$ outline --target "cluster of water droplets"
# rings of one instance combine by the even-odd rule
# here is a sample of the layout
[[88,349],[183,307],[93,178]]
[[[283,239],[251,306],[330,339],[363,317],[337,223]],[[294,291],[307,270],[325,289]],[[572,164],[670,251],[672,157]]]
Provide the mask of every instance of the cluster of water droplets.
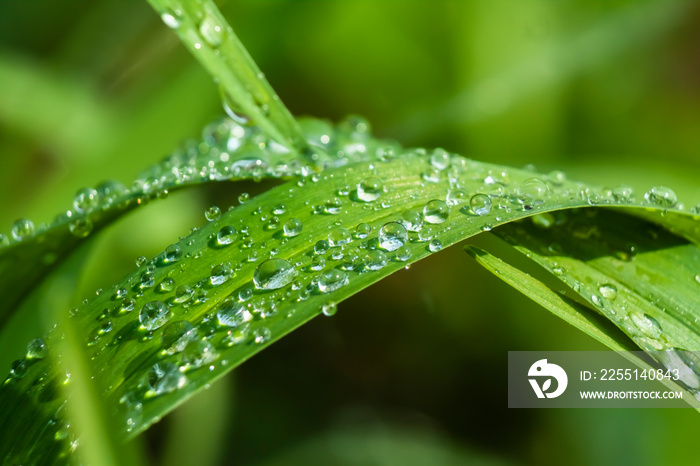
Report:
[[[479,231],[487,231],[505,221],[538,213],[532,221],[541,228],[550,228],[557,220],[547,209],[566,203],[579,206],[614,204],[623,206],[635,201],[631,188],[597,189],[568,181],[561,171],[544,175],[471,161],[443,150],[405,149],[371,139],[367,122],[353,116],[335,127],[316,119],[302,123],[314,151],[310,163],[271,141],[253,127],[229,118],[206,127],[201,141],[184,143],[183,148],[143,174],[130,189],[113,182],[80,191],[64,221],[72,222],[80,218],[86,221],[96,212],[137,199],[146,200],[167,195],[168,189],[186,183],[263,176],[297,176],[296,182],[277,188],[271,202],[254,204],[245,193],[239,199],[241,205],[227,211],[213,205],[204,211],[205,224],[151,259],[137,258],[137,271],[118,287],[100,293],[70,314],[91,324],[87,344],[100,371],[115,370],[106,361],[130,342],[146,343],[156,349],[144,364],[146,371],[125,372],[125,382],[114,391],[127,431],[141,424],[150,399],[198,388],[203,376],[192,377],[193,372],[224,372],[237,352],[263,346],[279,337],[285,319],[304,319],[315,313],[333,316],[350,283],[364,284],[404,266]],[[653,188],[639,205],[654,205],[668,210],[680,206],[668,188]],[[34,235],[32,222],[21,221],[13,228],[14,242]],[[657,331],[653,321],[642,314],[634,325],[653,336]],[[600,284],[600,300],[614,301],[617,293],[613,284]],[[12,380],[22,377],[29,358],[13,364]],[[84,309],[100,307],[98,315],[86,315]],[[330,168],[354,164],[346,170],[334,171]]]
[[[15,221],[8,234],[0,233],[0,249],[42,235],[49,230],[65,228],[75,237],[84,238],[91,234],[97,225],[113,212],[144,204],[154,199],[167,197],[170,190],[186,185],[215,181],[246,179],[260,180],[267,177],[307,176],[315,172],[334,167],[378,158],[378,153],[392,152],[395,147],[371,137],[369,123],[360,117],[349,117],[338,125],[333,126],[321,120],[307,119],[300,122],[312,151],[307,154],[298,154],[272,140],[245,119],[222,118],[204,128],[201,139],[185,141],[179,149],[140,174],[134,182],[128,186],[114,180],[107,181],[96,186],[80,189],[75,195],[71,208],[55,217],[53,221],[36,225],[31,220],[22,218]],[[366,199],[376,195],[377,186],[370,186],[372,180],[367,180],[367,191],[361,191],[359,195]],[[289,234],[293,235],[297,229],[293,223],[288,226]],[[329,202],[328,209],[332,212],[333,206]]]

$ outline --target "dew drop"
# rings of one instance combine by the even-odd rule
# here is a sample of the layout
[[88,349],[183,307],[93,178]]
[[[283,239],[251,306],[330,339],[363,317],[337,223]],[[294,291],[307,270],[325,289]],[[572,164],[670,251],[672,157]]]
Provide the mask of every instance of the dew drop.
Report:
[[396,250],[396,259],[402,262],[408,261],[411,258],[412,254],[411,250],[407,246],[403,246]]
[[155,284],[155,277],[153,273],[149,272],[146,272],[141,275],[141,280],[139,284],[140,289],[145,289],[153,287]]
[[76,193],[73,203],[74,208],[77,212],[84,213],[89,213],[97,207],[99,203],[99,196],[96,190],[91,188],[84,188]]
[[383,251],[375,249],[371,251],[367,254],[366,259],[364,263],[364,267],[368,270],[375,271],[380,270],[386,266],[388,262],[388,259],[386,255]]
[[474,215],[481,216],[487,215],[490,213],[492,206],[492,202],[489,196],[481,193],[476,193],[470,200],[470,207],[471,211]]
[[337,227],[330,232],[328,238],[328,242],[331,247],[341,247],[348,244],[352,241],[352,236],[350,232],[346,229],[341,227]]
[[443,149],[438,148],[434,150],[430,157],[430,164],[435,168],[442,171],[449,167],[450,161],[450,157],[448,153]]
[[447,219],[449,215],[449,209],[447,205],[443,202],[439,200],[432,200],[425,205],[423,209],[423,216],[426,222],[433,224],[437,224],[444,223]]
[[160,395],[171,392],[183,387],[186,383],[186,377],[180,372],[179,367],[174,364],[169,362],[157,363],[151,367],[148,373],[148,384],[155,395]]
[[302,222],[297,218],[290,218],[283,226],[283,232],[284,236],[290,237],[294,237],[298,235],[302,232],[303,226]]
[[331,303],[327,303],[323,304],[321,309],[323,314],[326,316],[330,317],[336,314],[337,310],[337,304],[334,302],[329,302]]
[[231,346],[242,343],[246,341],[250,332],[250,323],[245,323],[228,330],[226,334],[222,340],[222,342],[228,346]]
[[27,353],[26,355],[27,359],[43,359],[47,356],[48,352],[47,347],[43,339],[38,338],[33,340],[28,344],[27,349]]
[[365,239],[368,237],[372,230],[372,228],[369,224],[365,223],[361,223],[357,225],[355,232],[355,236],[359,239]]
[[139,314],[139,320],[141,324],[141,327],[149,331],[155,330],[164,325],[170,318],[172,314],[169,307],[165,304],[159,301],[152,301],[144,305]]
[[168,353],[174,354],[183,351],[188,343],[198,338],[198,331],[189,321],[176,321],[168,324],[163,331],[161,342],[161,347],[165,349]]
[[180,22],[174,15],[167,12],[161,14],[161,18],[165,25],[172,29],[176,29],[180,26]]
[[218,245],[222,246],[231,244],[237,237],[237,230],[233,227],[228,225],[221,228],[217,233],[217,238],[216,240]]
[[205,212],[205,216],[206,220],[211,221],[213,221],[217,219],[221,216],[221,209],[217,206],[213,205],[208,208],[207,208]]
[[323,209],[324,213],[335,215],[341,213],[342,209],[342,201],[337,197],[333,197],[325,202]]
[[245,287],[239,291],[238,296],[239,301],[244,302],[250,299],[253,295],[253,291],[251,287]]
[[298,273],[294,266],[287,261],[279,258],[275,258],[266,260],[259,264],[254,273],[254,283],[257,289],[272,290],[284,287],[292,282]]
[[545,200],[549,194],[549,189],[543,181],[537,178],[531,178],[523,181],[516,189],[516,200],[521,204],[528,206],[541,205]]
[[322,255],[329,251],[330,246],[329,242],[325,240],[320,240],[315,243],[314,248],[314,253],[318,255]]
[[190,367],[195,368],[209,364],[218,358],[218,354],[211,343],[205,340],[198,339],[188,342],[183,353],[183,362]]
[[182,255],[182,250],[179,245],[175,244],[171,244],[165,249],[163,258],[163,262],[167,264],[173,263],[181,259]]
[[432,228],[430,227],[424,227],[418,234],[418,239],[420,242],[424,242],[429,241],[434,237],[434,232]]
[[269,328],[264,327],[256,329],[253,333],[253,341],[257,344],[262,344],[266,343],[271,339],[272,333]]
[[78,238],[84,238],[88,236],[92,232],[93,228],[93,222],[89,218],[85,217],[86,218],[79,218],[74,220],[69,223],[69,230],[72,235]]
[[628,202],[632,201],[634,194],[633,188],[626,186],[619,186],[612,189],[612,194],[615,201],[621,203]]
[[230,302],[224,304],[217,312],[217,321],[221,326],[234,327],[241,325],[253,319],[253,316],[251,312],[247,310],[245,306],[234,302]]
[[650,189],[644,196],[645,200],[652,204],[662,207],[667,208],[671,208],[677,205],[678,200],[676,195],[673,190],[667,187],[661,186],[657,186]]
[[404,226],[407,230],[411,231],[416,232],[420,231],[423,225],[423,219],[419,213],[412,210],[410,210],[402,213],[400,221]]
[[318,281],[318,289],[323,293],[332,292],[346,285],[349,281],[348,274],[340,269],[335,268],[322,272]]
[[175,296],[173,297],[173,301],[178,304],[182,304],[188,302],[193,297],[194,293],[194,289],[187,285],[179,285],[175,292]]
[[616,286],[612,284],[604,284],[599,287],[599,290],[602,296],[612,301],[616,298],[618,294],[618,290]]
[[464,190],[458,189],[454,189],[449,192],[446,198],[446,203],[450,206],[459,205],[467,203],[469,199],[467,194]]
[[388,251],[394,251],[408,242],[408,233],[405,227],[401,223],[395,222],[389,222],[381,227],[378,234],[378,242],[380,247]]
[[26,373],[27,369],[27,365],[24,359],[17,359],[12,362],[11,367],[10,373],[13,377],[18,378],[22,378]]
[[209,44],[211,47],[216,48],[220,46],[224,38],[225,30],[212,16],[208,16],[200,23],[199,30],[201,35],[205,42]]
[[17,241],[21,241],[32,236],[34,234],[35,228],[33,222],[27,219],[17,219],[13,224],[11,228],[11,234],[13,238]]
[[315,255],[312,259],[311,263],[310,268],[315,271],[319,271],[324,269],[326,265],[326,261],[324,257],[320,255]]
[[658,339],[662,333],[662,329],[658,321],[649,315],[636,312],[631,312],[629,316],[633,323],[644,335],[653,339]]
[[440,251],[443,247],[443,246],[442,242],[438,239],[434,239],[429,243],[428,248],[430,252],[436,252]]
[[219,286],[227,281],[235,275],[233,268],[227,263],[223,263],[216,266],[212,269],[209,279],[209,283],[213,286]]
[[384,185],[382,180],[376,177],[370,177],[365,179],[364,179],[359,183],[357,185],[357,198],[364,202],[371,202],[377,200],[381,196],[383,189]]
[[166,277],[162,279],[158,285],[157,291],[161,293],[167,293],[173,290],[174,289],[175,281],[172,277]]

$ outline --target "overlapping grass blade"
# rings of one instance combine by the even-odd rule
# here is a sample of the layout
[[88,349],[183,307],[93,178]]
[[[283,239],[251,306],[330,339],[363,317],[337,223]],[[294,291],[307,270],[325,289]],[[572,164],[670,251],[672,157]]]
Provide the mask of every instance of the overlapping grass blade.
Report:
[[[644,220],[607,209],[592,209],[587,211],[557,212],[546,222],[519,222],[501,227],[495,233],[540,265],[582,297],[591,308],[611,321],[641,348],[661,356],[659,362],[668,367],[679,368],[684,386],[697,395],[700,384],[700,375],[696,361],[687,360],[688,354],[679,351],[700,351],[700,274],[700,246]],[[691,238],[699,222],[697,217],[688,216],[687,221],[678,223],[674,230]]]
[[472,246],[467,246],[465,249],[476,261],[503,281],[567,322],[581,330],[610,348],[617,351],[638,351],[639,349],[630,339],[611,322],[603,316],[572,299],[555,292],[539,280],[483,250]]

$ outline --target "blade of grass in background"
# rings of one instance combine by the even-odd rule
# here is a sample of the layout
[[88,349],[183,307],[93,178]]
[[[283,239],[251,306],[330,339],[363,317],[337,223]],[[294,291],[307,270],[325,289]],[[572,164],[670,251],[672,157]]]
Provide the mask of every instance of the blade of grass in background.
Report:
[[242,119],[250,118],[270,137],[287,148],[311,156],[310,149],[295,119],[280,100],[212,0],[206,0],[196,3],[177,0],[149,0],[165,24],[176,32],[184,44],[208,71],[221,88],[224,95],[224,102],[233,113],[238,113]]

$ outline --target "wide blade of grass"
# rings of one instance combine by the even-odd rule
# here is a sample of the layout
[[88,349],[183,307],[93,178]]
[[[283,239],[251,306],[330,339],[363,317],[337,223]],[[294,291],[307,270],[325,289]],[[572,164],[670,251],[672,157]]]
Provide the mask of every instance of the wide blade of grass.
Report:
[[[605,204],[653,209],[661,222],[675,209],[660,201],[632,202],[595,188],[560,178],[535,177],[536,173],[473,161],[441,151],[406,150],[395,154],[396,146],[373,155],[374,161],[341,166],[286,183],[228,211],[170,247],[112,287],[104,290],[73,312],[74,317],[87,332],[85,344],[97,378],[103,381],[107,402],[121,419],[125,439],[149,426],[198,391],[279,338],[321,313],[332,314],[339,302],[388,275],[428,255],[478,233],[521,218],[556,210]],[[38,373],[30,372],[20,379],[11,376],[0,391],[0,401],[9,397],[16,386],[31,383]],[[31,369],[51,372],[50,361],[38,361]],[[42,409],[58,409],[61,400],[52,399]],[[36,436],[36,443],[55,442],[53,438]],[[622,242],[628,233],[623,227],[616,233]],[[55,333],[44,338],[49,346],[54,345]],[[666,232],[680,245],[687,242]]]
[[[610,191],[568,180],[560,174],[540,175],[533,172],[469,160],[443,151],[408,150],[370,138],[365,121],[352,119],[335,128],[312,120],[303,135],[211,1],[152,0],[152,4],[223,87],[226,102],[251,117],[263,130],[228,120],[208,127],[201,143],[191,145],[144,173],[130,189],[111,182],[79,193],[73,210],[35,232],[26,221],[16,224],[13,241],[0,237],[0,292],[7,293],[5,313],[12,309],[51,268],[62,261],[82,240],[130,209],[167,194],[169,190],[204,182],[271,176],[296,178],[224,213],[211,212],[207,223],[173,244],[114,285],[104,289],[70,312],[72,322],[62,321],[43,338],[49,351],[62,352],[65,328],[83,328],[83,358],[75,353],[81,345],[67,345],[63,356],[89,362],[80,373],[94,377],[96,385],[73,382],[48,358],[27,357],[14,362],[12,372],[0,388],[0,405],[7,436],[0,444],[0,456],[8,462],[59,464],[69,462],[75,443],[65,426],[75,418],[83,429],[91,429],[89,419],[64,408],[66,398],[86,394],[99,411],[93,388],[99,387],[108,412],[98,419],[119,418],[115,442],[130,439],[192,396],[267,346],[319,314],[334,315],[337,303],[407,265],[478,233],[538,214],[538,225],[553,233],[559,210],[601,206],[643,210],[644,221],[615,211],[607,221],[613,228],[605,239],[618,246],[633,241],[636,248],[617,248],[635,257],[633,266],[613,271],[620,264],[605,262],[609,250],[588,240],[580,250],[568,250],[559,258],[572,268],[572,288],[594,304],[595,285],[603,296],[601,312],[640,346],[659,343],[691,350],[698,342],[691,308],[700,292],[663,278],[676,263],[697,266],[697,246],[686,239],[698,240],[697,218],[686,212],[667,188],[656,188],[637,202],[625,191]],[[541,288],[535,288],[537,299],[609,343],[624,346],[625,338],[579,306],[559,299]],[[600,239],[599,219],[582,211],[581,218],[565,227],[574,239]],[[610,303],[628,301],[643,310],[633,328]],[[641,275],[649,281],[637,288],[627,282]],[[544,233],[535,239],[558,252]],[[96,430],[95,444],[104,441],[105,431]],[[662,311],[674,305],[677,311],[662,318]],[[513,242],[524,248],[526,234]],[[648,252],[649,262],[638,260]]]

